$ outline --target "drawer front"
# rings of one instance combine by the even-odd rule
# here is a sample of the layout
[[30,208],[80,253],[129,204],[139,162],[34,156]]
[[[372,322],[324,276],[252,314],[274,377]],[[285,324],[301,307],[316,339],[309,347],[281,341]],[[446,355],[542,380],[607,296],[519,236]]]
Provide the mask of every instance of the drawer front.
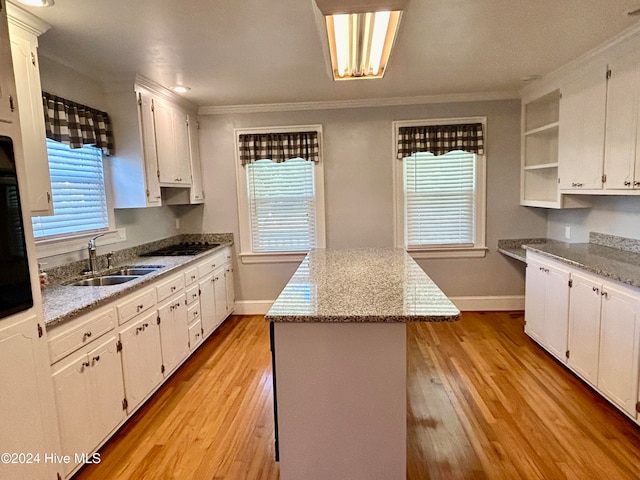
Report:
[[154,289],[149,289],[117,305],[118,317],[119,324],[122,325],[139,314],[156,306],[156,293]]
[[213,271],[224,263],[224,251],[216,254],[201,262],[198,266],[198,270],[199,278],[202,278]]
[[196,348],[202,340],[202,330],[201,323],[199,320],[189,327],[189,345],[191,351]]
[[187,305],[192,305],[193,303],[198,301],[199,297],[199,285],[195,285],[187,289],[186,294],[186,299]]
[[108,310],[94,315],[87,315],[87,320],[53,338],[48,341],[51,365],[77,350],[89,344],[104,334],[114,329],[116,324],[116,311],[112,308]]
[[180,274],[170,278],[170,279],[160,284],[156,287],[158,302],[159,302],[178,292],[179,291],[184,288],[184,275]]
[[200,303],[196,303],[187,308],[187,312],[188,318],[188,322],[191,326],[191,324],[196,321],[199,325],[200,313]]
[[191,268],[184,273],[185,282],[185,286],[188,286],[197,283],[198,277],[198,267],[196,266]]
[[221,252],[223,256],[223,261],[225,264],[232,263],[232,252],[231,247],[225,247]]

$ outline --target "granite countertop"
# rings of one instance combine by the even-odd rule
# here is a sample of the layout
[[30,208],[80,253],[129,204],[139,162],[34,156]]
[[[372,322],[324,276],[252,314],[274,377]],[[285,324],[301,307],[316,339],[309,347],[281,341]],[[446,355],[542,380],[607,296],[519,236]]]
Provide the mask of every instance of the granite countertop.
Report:
[[526,254],[525,245],[543,245],[549,243],[556,243],[555,240],[544,238],[524,238],[520,239],[512,239],[498,240],[498,251],[503,254],[525,263],[526,263]]
[[342,250],[324,249],[314,249],[305,258],[265,317],[266,321],[279,322],[390,322],[435,321],[456,321],[461,313],[420,267],[402,248],[364,248]]
[[156,256],[150,257],[130,256],[121,262],[116,262],[113,267],[152,265],[163,267],[156,271],[125,283],[109,286],[74,286],[66,285],[71,279],[50,286],[42,291],[44,318],[47,329],[76,317],[91,310],[144,287],[161,278],[169,276],[178,269],[192,263],[196,263],[205,257],[233,244],[231,241],[227,241],[214,248],[194,256]]

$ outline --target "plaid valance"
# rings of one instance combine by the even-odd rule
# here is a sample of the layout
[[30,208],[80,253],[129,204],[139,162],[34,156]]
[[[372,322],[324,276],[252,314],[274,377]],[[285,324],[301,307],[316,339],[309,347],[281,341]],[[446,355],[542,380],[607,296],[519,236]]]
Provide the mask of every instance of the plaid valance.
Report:
[[317,131],[308,131],[306,132],[239,134],[239,151],[241,164],[244,165],[263,159],[269,159],[277,163],[281,163],[289,159],[296,158],[300,158],[310,161],[319,162],[319,140]]
[[63,143],[73,148],[80,148],[84,145],[92,145],[102,150],[107,155],[114,154],[114,139],[109,117],[107,113],[43,92],[43,99],[46,135],[50,139]]
[[418,152],[429,152],[437,156],[455,150],[461,150],[471,153],[484,154],[483,128],[481,122],[472,124],[440,125],[399,127],[398,139],[397,158],[402,159]]

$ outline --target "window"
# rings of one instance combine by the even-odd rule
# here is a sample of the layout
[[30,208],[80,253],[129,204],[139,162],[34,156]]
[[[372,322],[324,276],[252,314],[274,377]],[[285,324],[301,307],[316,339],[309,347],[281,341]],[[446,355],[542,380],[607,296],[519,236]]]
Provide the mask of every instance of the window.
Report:
[[54,212],[53,216],[32,217],[34,236],[40,238],[59,236],[68,236],[72,234],[108,229],[109,225],[109,219],[106,196],[102,154],[100,149],[89,146],[73,149],[62,143],[47,139],[47,145]]
[[324,209],[323,176],[320,148],[321,138],[321,127],[317,126],[236,130],[237,152],[236,172],[237,176],[241,256],[244,263],[298,261],[312,248],[324,246]]
[[[421,123],[430,127],[425,138],[421,137],[417,142],[419,146],[410,150],[399,150],[398,155],[401,159],[394,159],[394,168],[396,179],[396,244],[405,248],[417,257],[436,257],[485,256],[485,159],[483,153],[474,153],[455,147],[456,139],[450,141],[447,129],[454,128],[458,122],[466,124],[479,119],[464,119],[452,121],[448,119]],[[412,129],[417,124],[413,122],[395,122],[394,127],[397,139],[400,127],[410,124]],[[406,137],[397,143],[412,143]],[[437,155],[430,151],[412,151],[428,149],[437,151]],[[441,133],[438,129],[439,125],[446,125]],[[411,132],[418,137],[423,133]],[[438,128],[432,129],[435,124]]]

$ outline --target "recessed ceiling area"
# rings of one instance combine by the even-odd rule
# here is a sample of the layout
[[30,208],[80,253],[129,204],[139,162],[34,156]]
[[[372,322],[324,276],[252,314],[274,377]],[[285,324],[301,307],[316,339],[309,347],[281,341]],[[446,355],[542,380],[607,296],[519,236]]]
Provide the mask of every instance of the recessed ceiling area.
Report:
[[178,84],[192,87],[183,96],[201,107],[399,98],[406,97],[476,94],[516,94],[525,84],[522,79],[534,75],[545,75],[636,24],[639,19],[626,13],[639,7],[638,0],[538,0],[534,1],[490,0],[479,2],[475,0],[410,0],[403,14],[397,39],[384,78],[375,80],[336,82],[331,78],[325,34],[321,29],[323,19],[313,0],[185,0],[180,2],[165,0],[58,0],[50,8],[21,7],[50,24],[52,28],[40,37],[40,55],[57,59],[104,83],[132,81],[137,73],[167,87]]

